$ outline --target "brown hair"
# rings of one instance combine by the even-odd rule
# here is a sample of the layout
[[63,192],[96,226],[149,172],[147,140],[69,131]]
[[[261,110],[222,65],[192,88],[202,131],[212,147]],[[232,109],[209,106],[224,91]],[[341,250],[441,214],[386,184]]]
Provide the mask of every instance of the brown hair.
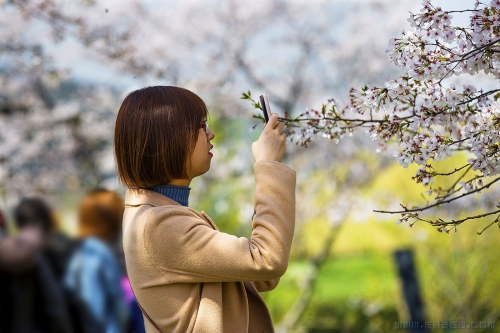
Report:
[[202,99],[192,92],[183,88],[168,86],[154,86],[140,89],[132,92],[125,97],[119,110],[116,121],[114,141],[114,146],[119,180],[129,188],[146,188],[158,185],[167,184],[174,179],[187,178],[186,162],[188,157],[192,154],[197,141],[201,122],[208,116],[207,108]]
[[44,232],[48,232],[56,227],[56,223],[52,209],[49,206],[45,201],[39,198],[31,197],[33,198],[23,198],[19,204],[14,208],[14,219],[16,226],[20,229],[30,226],[39,226]]
[[124,203],[122,198],[115,192],[100,188],[92,191],[87,194],[82,201],[80,206],[78,218],[79,234],[81,237],[94,236],[102,239],[106,241],[111,241],[117,237],[121,232],[124,209]]

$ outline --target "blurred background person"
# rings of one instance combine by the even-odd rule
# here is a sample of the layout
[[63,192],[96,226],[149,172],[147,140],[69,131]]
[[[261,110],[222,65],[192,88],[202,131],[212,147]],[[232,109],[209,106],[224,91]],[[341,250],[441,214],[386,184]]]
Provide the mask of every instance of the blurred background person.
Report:
[[46,259],[58,281],[61,281],[69,261],[70,257],[76,246],[77,242],[58,229],[56,220],[52,209],[42,199],[36,198],[24,198],[15,209],[14,214],[14,218],[16,226],[20,231],[30,227],[34,227],[39,229],[43,238],[42,251],[45,259]]
[[36,229],[30,228],[26,228],[17,234],[15,235],[9,235],[7,228],[7,221],[1,210],[0,213],[0,270],[3,272],[10,272],[23,271],[35,265],[36,255],[41,245],[41,234]]
[[102,326],[106,333],[117,333],[126,332],[128,328],[130,307],[127,303],[126,294],[122,287],[123,280],[125,276],[123,264],[121,245],[121,224],[124,208],[123,200],[114,192],[103,189],[95,189],[87,194],[82,201],[78,212],[78,227],[81,240],[70,261],[64,280],[65,285],[79,296],[87,305],[92,315]]
[[7,231],[7,227],[5,218],[2,211],[0,209],[0,241],[2,240],[5,235]]
[[68,312],[63,289],[43,251],[47,234],[53,226],[52,214],[50,209],[41,199],[24,199],[14,210],[14,220],[19,232],[15,235],[7,235],[4,217],[0,217],[4,236],[0,243],[0,331],[20,333],[41,332],[68,333],[72,332],[71,318]]

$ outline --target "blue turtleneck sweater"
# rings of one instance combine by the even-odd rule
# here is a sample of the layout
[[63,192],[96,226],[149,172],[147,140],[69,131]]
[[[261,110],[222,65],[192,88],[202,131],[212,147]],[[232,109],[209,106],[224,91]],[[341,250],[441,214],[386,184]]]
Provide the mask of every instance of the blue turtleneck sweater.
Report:
[[162,194],[184,206],[188,206],[189,196],[191,188],[183,186],[165,185],[158,185],[160,186],[155,186],[147,189]]

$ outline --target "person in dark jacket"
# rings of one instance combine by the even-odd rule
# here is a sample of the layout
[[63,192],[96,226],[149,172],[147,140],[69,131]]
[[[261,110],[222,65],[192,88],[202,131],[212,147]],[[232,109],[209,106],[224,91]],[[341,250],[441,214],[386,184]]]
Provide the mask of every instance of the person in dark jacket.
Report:
[[39,333],[72,333],[71,321],[67,309],[63,290],[48,261],[43,254],[43,248],[47,227],[50,223],[50,216],[39,210],[41,201],[36,201],[37,205],[32,206],[24,201],[16,208],[14,216],[19,231],[18,235],[10,235],[4,236],[0,243],[0,332]]
[[53,272],[59,281],[61,281],[72,254],[79,243],[68,236],[57,228],[57,224],[52,210],[44,200],[37,198],[24,198],[14,210],[14,217],[15,223],[18,229],[24,229],[28,227],[32,227],[37,228],[41,231],[43,240],[42,249],[43,254]]

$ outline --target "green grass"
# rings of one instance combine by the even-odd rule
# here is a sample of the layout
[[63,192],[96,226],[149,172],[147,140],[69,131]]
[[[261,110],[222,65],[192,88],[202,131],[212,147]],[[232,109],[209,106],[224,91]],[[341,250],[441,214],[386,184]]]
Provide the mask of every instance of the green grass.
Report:
[[386,299],[387,293],[394,293],[393,287],[396,282],[396,278],[392,263],[392,257],[389,255],[370,253],[350,257],[346,256],[330,259],[321,269],[318,278],[313,296],[313,301],[330,302],[344,302],[353,296],[358,296],[364,298],[377,299]]
[[[397,285],[397,277],[390,254],[376,253],[363,253],[360,254],[329,259],[321,268],[314,288],[309,307],[314,308],[322,304],[347,304],[353,297],[373,301],[377,301],[381,304],[396,306],[398,294]],[[276,289],[266,294],[265,298],[275,322],[279,322],[292,305],[298,295],[302,278],[307,270],[307,262],[301,261],[292,261],[287,272]]]

